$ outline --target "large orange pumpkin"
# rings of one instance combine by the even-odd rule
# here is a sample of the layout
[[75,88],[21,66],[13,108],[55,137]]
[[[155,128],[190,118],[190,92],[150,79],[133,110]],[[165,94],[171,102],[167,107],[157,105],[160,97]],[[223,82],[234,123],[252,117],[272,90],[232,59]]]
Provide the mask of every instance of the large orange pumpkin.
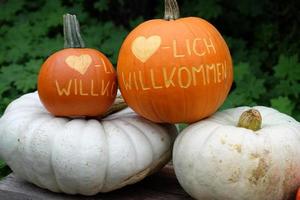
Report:
[[84,42],[83,42],[79,32],[79,25],[75,15],[66,14],[64,17],[65,49],[57,52],[50,56],[44,63],[41,68],[38,79],[38,93],[41,100],[48,111],[57,116],[96,116],[101,115],[107,111],[112,104],[116,96],[117,88],[117,80],[116,73],[112,65],[105,55],[95,49],[84,48]]
[[119,86],[122,94],[127,104],[138,113],[146,118],[156,122],[166,122],[170,123],[185,122],[189,123],[197,121],[214,113],[221,105],[227,96],[232,84],[233,79],[232,64],[230,53],[225,41],[215,27],[208,22],[200,18],[192,17],[177,19],[179,15],[179,10],[176,0],[165,0],[166,6],[165,19],[157,19],[148,21],[141,24],[130,33],[125,40],[120,50],[117,69]]

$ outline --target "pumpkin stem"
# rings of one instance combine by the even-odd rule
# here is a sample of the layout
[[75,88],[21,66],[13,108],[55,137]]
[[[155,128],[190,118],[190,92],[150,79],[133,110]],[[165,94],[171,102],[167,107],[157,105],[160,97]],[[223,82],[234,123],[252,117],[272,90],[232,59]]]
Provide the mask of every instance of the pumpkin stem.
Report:
[[242,114],[239,119],[238,125],[236,126],[254,130],[252,131],[256,131],[260,129],[261,129],[262,119],[261,115],[259,111],[255,109],[251,109],[242,113]]
[[180,17],[180,13],[178,4],[176,0],[165,0],[165,10],[164,19],[167,20],[175,20],[179,18]]
[[64,16],[63,14],[64,35],[64,48],[84,48],[85,46],[84,42],[80,34],[80,28],[79,23],[76,17],[76,15],[65,14]]
[[127,106],[127,105],[124,100],[122,96],[121,95],[117,95],[117,96],[113,104],[107,112],[100,117],[103,118],[107,117],[107,116],[117,112],[126,108]]

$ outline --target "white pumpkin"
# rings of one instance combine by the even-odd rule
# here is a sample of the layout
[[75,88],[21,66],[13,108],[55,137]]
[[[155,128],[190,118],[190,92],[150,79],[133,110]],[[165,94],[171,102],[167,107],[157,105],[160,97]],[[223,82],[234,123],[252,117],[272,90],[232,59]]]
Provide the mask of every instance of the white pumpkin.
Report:
[[177,131],[175,127],[170,125],[158,125],[138,116],[130,109],[126,109],[100,120],[90,119],[76,119],[58,118],[49,114],[41,104],[37,93],[32,93],[23,96],[11,103],[0,120],[0,155],[12,169],[17,176],[41,187],[56,192],[61,192],[72,194],[92,195],[101,192],[108,192],[136,182],[142,179],[164,165],[171,158],[171,148]]
[[[238,127],[239,118],[243,112],[249,109],[249,107],[241,107],[227,110],[217,113],[211,117],[199,122],[192,124],[180,133],[175,142],[173,152],[173,162],[176,175],[183,188],[193,197],[200,200],[277,200],[286,199],[294,193],[300,184],[300,123],[295,120],[291,117],[270,108],[258,106],[253,108],[259,111],[259,113],[254,111],[255,115],[251,119],[260,118],[257,114],[261,113],[262,122],[260,130],[254,131],[246,128]],[[240,121],[246,121],[251,118],[245,118]]]

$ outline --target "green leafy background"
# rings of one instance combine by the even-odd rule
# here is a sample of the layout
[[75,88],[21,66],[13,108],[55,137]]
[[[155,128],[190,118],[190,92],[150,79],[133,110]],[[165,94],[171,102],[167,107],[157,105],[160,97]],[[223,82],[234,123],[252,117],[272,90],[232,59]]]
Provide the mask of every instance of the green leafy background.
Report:
[[[261,105],[270,106],[290,115],[300,121],[300,31],[299,27],[300,21],[300,16],[297,9],[300,8],[300,1],[296,0],[242,0],[178,0],[182,16],[198,16],[208,20],[222,33],[230,48],[234,63],[234,84],[228,98],[221,109],[243,105]],[[115,66],[120,45],[130,30],[143,21],[153,18],[161,18],[163,14],[163,0],[76,0],[0,0],[0,115],[4,110],[9,102],[23,94],[36,90],[36,84],[37,74],[42,63],[48,56],[63,47],[62,24],[62,15],[67,12],[77,15],[81,24],[82,34],[89,47],[98,49],[105,53]],[[0,178],[8,173],[10,169],[0,160]]]

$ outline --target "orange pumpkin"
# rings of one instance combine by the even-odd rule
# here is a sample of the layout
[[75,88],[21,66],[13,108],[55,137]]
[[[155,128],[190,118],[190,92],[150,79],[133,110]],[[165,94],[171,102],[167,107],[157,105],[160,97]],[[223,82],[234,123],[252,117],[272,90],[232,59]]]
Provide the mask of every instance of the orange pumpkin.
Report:
[[296,199],[294,200],[300,200],[300,188],[298,188],[296,195]]
[[38,93],[41,100],[47,110],[56,116],[96,116],[101,115],[109,109],[115,99],[117,91],[117,80],[116,73],[112,65],[106,56],[100,52],[94,49],[84,48],[84,43],[79,32],[79,25],[75,15],[66,14],[64,18],[65,49],[57,52],[50,56],[44,63],[41,68],[38,79]]
[[225,41],[215,27],[208,22],[200,18],[192,17],[177,19],[179,15],[179,10],[176,0],[166,0],[165,19],[157,19],[148,21],[141,24],[137,27],[128,35],[123,44],[119,54],[117,71],[118,75],[118,81],[121,92],[127,104],[135,111],[144,117],[155,122],[164,122],[171,123],[184,122],[188,123],[197,121],[212,114],[221,106],[228,94],[232,84],[233,79],[232,64],[230,53]]

